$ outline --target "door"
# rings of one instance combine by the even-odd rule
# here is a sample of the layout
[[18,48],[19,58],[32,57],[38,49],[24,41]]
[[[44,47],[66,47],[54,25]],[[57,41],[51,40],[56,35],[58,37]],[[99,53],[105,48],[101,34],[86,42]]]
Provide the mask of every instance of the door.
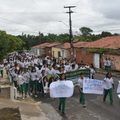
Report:
[[95,53],[94,56],[94,67],[96,68],[100,68],[100,54]]

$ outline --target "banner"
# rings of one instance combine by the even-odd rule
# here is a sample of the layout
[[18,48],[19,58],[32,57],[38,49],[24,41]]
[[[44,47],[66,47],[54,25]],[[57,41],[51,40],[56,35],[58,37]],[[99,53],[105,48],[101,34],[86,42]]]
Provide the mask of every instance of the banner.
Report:
[[74,71],[66,72],[65,77],[66,75],[66,79],[71,80],[69,79],[74,79],[79,77],[81,73],[86,77],[89,77],[90,75],[90,70],[88,69],[81,69],[83,70],[78,70]]
[[120,93],[120,84],[119,82],[117,89],[117,93]]
[[50,85],[50,97],[54,98],[67,97],[71,97],[73,94],[74,89],[74,85],[73,85],[72,81],[55,81],[57,82],[52,82]]
[[103,94],[103,81],[94,79],[88,79],[90,78],[86,79],[83,81],[83,93],[97,94]]

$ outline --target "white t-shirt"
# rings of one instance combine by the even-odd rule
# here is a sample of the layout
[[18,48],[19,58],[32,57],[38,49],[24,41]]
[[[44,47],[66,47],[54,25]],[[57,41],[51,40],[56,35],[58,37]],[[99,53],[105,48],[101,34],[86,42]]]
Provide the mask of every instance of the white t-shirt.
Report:
[[112,78],[104,78],[104,80],[103,85],[104,89],[110,89],[114,86],[111,85],[114,83]]
[[65,65],[65,69],[66,71],[70,71],[71,68],[70,65]]
[[30,77],[30,76],[29,72],[24,73],[23,75],[25,82],[25,83],[29,83]]
[[83,81],[85,78],[83,76],[83,79],[79,78],[78,81],[78,86],[80,86],[80,88],[83,88]]
[[32,81],[38,80],[37,79],[37,72],[31,72],[30,75]]
[[25,82],[24,79],[25,78],[21,75],[18,75],[18,84],[21,85]]

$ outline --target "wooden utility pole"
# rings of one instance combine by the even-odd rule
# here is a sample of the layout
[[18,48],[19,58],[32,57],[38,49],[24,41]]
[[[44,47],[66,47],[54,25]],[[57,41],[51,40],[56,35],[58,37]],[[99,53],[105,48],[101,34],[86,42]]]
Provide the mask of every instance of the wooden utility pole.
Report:
[[74,54],[74,50],[72,42],[73,42],[73,38],[72,29],[72,25],[71,14],[74,13],[71,9],[72,8],[77,7],[75,6],[64,6],[64,8],[68,8],[70,10],[67,12],[65,12],[69,14],[69,40],[72,51],[71,56],[75,55]]

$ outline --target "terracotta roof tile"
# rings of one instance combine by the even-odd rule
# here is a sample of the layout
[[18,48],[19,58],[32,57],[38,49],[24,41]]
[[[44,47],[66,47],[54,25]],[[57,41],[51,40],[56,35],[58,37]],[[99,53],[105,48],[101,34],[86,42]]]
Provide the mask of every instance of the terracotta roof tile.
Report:
[[72,45],[77,48],[84,47],[85,47],[86,44],[88,44],[88,42],[83,42],[79,41],[81,42],[77,42]]
[[35,46],[32,47],[35,48],[44,48],[51,43],[43,43]]
[[54,42],[56,43],[51,43],[45,46],[48,47],[52,47],[62,44],[60,43]]
[[116,49],[120,48],[120,36],[113,36],[111,37],[106,37],[99,40],[93,42],[89,42],[89,43],[85,45],[85,47],[94,48],[107,48]]

